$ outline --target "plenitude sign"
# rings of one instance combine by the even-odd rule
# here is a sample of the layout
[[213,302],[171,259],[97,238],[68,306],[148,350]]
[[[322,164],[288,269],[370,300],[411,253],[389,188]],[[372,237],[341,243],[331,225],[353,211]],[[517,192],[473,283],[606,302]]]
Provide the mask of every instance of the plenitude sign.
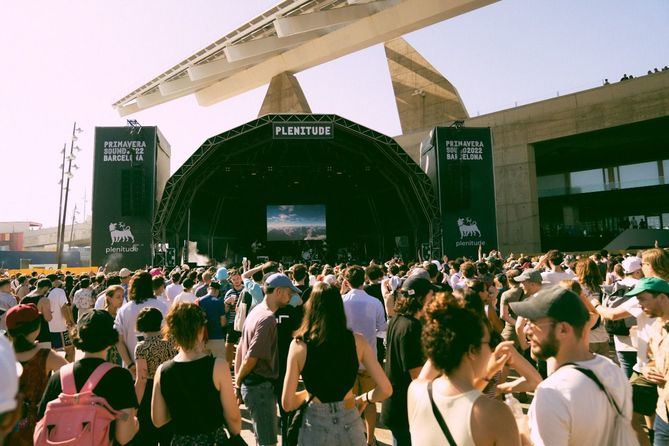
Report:
[[332,123],[273,123],[273,139],[334,139],[334,128]]

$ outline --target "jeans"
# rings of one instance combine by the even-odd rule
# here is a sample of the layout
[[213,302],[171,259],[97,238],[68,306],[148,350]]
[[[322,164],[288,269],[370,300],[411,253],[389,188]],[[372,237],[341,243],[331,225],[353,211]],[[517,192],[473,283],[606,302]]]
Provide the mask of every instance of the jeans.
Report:
[[254,432],[257,444],[261,446],[277,445],[278,441],[278,431],[276,411],[277,411],[277,403],[272,383],[267,381],[254,385],[250,385],[242,384],[241,391],[243,400],[251,415]]
[[654,424],[654,446],[669,446],[669,424],[663,421],[661,417],[656,414]]
[[633,372],[633,367],[636,362],[636,351],[616,351],[617,357],[621,368],[624,372],[628,379],[630,378]]
[[391,428],[392,435],[393,439],[393,446],[411,446],[411,437],[410,432],[408,428],[404,429],[398,428]]
[[345,408],[343,402],[325,403],[317,403],[311,402],[306,409],[299,435],[298,446],[366,446],[366,435],[363,422],[355,407],[349,409]]

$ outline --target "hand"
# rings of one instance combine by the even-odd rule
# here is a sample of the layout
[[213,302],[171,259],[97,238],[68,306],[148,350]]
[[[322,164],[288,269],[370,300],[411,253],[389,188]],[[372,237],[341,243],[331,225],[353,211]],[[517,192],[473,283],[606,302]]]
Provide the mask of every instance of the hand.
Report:
[[513,349],[513,341],[507,341],[499,344],[491,356],[488,363],[487,368],[486,376],[490,377],[494,375],[502,369],[507,363],[510,357],[510,349]]
[[649,381],[654,384],[656,384],[660,386],[664,386],[666,382],[666,380],[665,376],[653,369],[645,371],[644,373],[644,377]]
[[237,401],[237,403],[240,407],[243,403],[243,400],[240,387],[235,387],[235,393]]

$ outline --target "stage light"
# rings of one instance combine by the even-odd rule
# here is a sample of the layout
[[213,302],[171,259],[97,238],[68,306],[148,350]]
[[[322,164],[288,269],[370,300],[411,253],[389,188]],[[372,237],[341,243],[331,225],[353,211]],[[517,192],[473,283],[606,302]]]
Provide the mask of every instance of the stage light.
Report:
[[273,170],[273,166],[268,166],[267,169],[268,172],[272,172]]

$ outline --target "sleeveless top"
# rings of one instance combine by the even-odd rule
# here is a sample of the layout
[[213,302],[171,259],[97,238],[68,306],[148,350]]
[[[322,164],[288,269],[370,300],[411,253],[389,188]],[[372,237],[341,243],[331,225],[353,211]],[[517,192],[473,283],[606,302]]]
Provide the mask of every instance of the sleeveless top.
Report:
[[355,338],[352,332],[348,331],[345,335],[338,339],[328,340],[319,346],[307,341],[307,358],[301,374],[307,391],[316,397],[323,403],[342,401],[346,395],[353,387],[357,374],[359,365],[356,350]]
[[[50,333],[49,324],[41,313],[40,314],[41,321],[40,330],[37,339],[38,342],[51,342],[51,337]],[[36,295],[28,295],[22,299],[21,304],[27,304],[32,303],[37,306],[39,301],[46,296]]]
[[39,404],[47,384],[48,380],[46,364],[50,349],[41,349],[29,360],[21,363],[23,370],[19,383],[19,390],[24,396],[24,400],[23,404],[24,408],[23,416],[16,425],[14,431],[9,434],[6,445],[32,445],[34,428],[38,420],[37,415]]
[[[432,410],[427,390],[427,382],[413,381],[409,388],[408,396],[413,405],[408,414],[412,445],[444,445],[448,444],[445,436],[436,420]],[[471,428],[471,414],[474,402],[483,394],[477,390],[472,390],[456,396],[446,396],[433,391],[433,397],[436,405],[440,411],[455,441],[458,446],[475,446]]]
[[220,392],[216,388],[213,381],[213,374],[215,358],[210,355],[196,360],[187,362],[168,361],[163,365],[160,379],[161,391],[172,418],[171,424],[176,435],[194,435],[210,433],[215,431],[224,423],[223,410],[220,398]]

